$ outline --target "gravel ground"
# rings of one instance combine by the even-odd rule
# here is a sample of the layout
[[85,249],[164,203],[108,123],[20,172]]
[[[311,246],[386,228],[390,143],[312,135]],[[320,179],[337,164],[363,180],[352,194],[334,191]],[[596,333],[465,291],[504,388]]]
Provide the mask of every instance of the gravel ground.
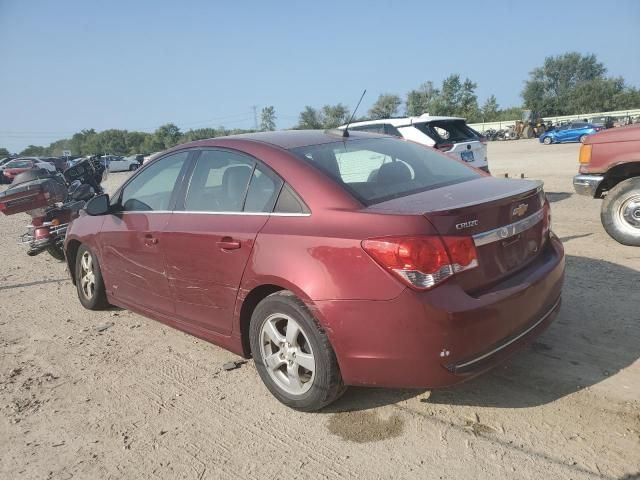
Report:
[[[277,403],[262,385],[251,361],[232,371],[224,371],[221,365],[238,357],[215,346],[128,311],[89,312],[81,307],[63,266],[45,254],[30,259],[15,241],[29,220],[24,214],[0,219],[0,479],[188,478],[192,479],[263,478],[418,478],[422,479],[501,478],[640,479],[640,309],[637,304],[640,281],[640,249],[621,246],[606,235],[599,221],[600,202],[573,194],[571,179],[577,168],[577,144],[543,146],[532,140],[489,144],[490,163],[494,173],[542,179],[552,203],[554,231],[564,240],[567,256],[567,273],[562,310],[555,323],[529,348],[489,374],[454,389],[428,392],[351,388],[339,402],[319,414],[299,414]],[[127,177],[123,174],[111,174],[107,186],[112,189]]]

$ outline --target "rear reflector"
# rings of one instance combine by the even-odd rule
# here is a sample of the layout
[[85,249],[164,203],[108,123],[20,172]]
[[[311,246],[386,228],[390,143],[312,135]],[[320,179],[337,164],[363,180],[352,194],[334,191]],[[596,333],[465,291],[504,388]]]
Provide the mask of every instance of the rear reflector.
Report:
[[362,241],[362,247],[374,260],[409,286],[421,290],[430,289],[457,273],[474,268],[478,266],[477,254],[472,237],[454,237],[420,236],[418,237],[387,237],[370,239]]

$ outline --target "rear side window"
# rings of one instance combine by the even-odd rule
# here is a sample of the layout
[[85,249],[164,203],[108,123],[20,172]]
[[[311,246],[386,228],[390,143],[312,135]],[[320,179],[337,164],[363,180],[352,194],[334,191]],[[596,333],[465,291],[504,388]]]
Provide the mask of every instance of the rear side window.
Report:
[[429,148],[407,141],[387,137],[371,139],[357,139],[340,142],[296,148],[292,150],[300,158],[324,172],[364,204],[368,205],[424,191],[472,180],[481,176],[476,171]]
[[252,176],[255,162],[252,158],[239,154],[222,150],[207,150],[201,152],[191,178],[185,200],[185,210],[190,211],[219,212],[241,212],[249,183]]
[[310,213],[308,208],[291,187],[287,184],[285,184],[281,191],[274,209],[274,213],[305,214]]
[[279,177],[258,164],[254,170],[249,186],[244,207],[244,212],[272,212],[279,192],[282,187],[283,182]]
[[478,140],[478,135],[472,129],[467,126],[464,120],[444,120],[437,121],[414,123],[414,127],[429,136],[437,143],[455,143],[467,141]]

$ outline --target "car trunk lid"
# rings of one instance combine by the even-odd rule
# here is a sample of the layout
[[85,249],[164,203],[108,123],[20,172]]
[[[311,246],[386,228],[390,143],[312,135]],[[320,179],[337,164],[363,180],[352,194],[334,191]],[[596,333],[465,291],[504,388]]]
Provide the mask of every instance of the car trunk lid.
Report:
[[542,249],[543,237],[544,195],[541,182],[537,181],[501,179],[492,177],[482,177],[474,180],[418,193],[372,205],[367,210],[384,213],[424,215],[442,236],[473,236],[476,245],[479,267],[458,274],[458,281],[465,290],[471,293],[487,288],[530,263]]

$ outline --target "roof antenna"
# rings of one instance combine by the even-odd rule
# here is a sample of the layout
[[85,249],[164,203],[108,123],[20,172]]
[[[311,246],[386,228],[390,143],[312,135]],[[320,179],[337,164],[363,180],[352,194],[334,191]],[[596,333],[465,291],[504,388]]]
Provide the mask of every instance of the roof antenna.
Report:
[[348,128],[353,119],[362,100],[366,93],[366,88],[362,94],[356,106],[351,115],[351,116],[344,129],[332,129],[327,131],[327,133],[337,134],[345,138],[349,136]]

